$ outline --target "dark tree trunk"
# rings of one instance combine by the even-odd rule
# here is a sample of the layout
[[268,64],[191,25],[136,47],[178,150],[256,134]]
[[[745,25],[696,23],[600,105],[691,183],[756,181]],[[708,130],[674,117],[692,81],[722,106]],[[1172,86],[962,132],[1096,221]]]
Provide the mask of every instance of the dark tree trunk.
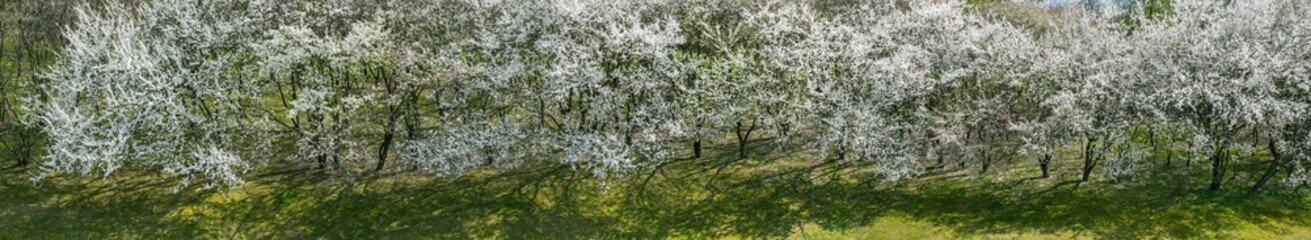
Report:
[[1192,159],[1194,159],[1197,157],[1192,154],[1196,154],[1194,153],[1189,153],[1188,157],[1184,159],[1185,167],[1186,168],[1191,168],[1193,161]]
[[847,155],[846,147],[844,146],[840,147],[839,147],[837,159],[838,161],[842,161],[846,160],[846,153]]
[[942,152],[941,148],[939,148],[935,150],[937,154],[936,155],[937,168],[945,168],[945,157]]
[[738,147],[739,159],[745,159],[746,157],[745,146],[746,148],[746,136],[745,138],[742,130],[743,124],[741,121],[738,121],[735,126],[735,135],[738,141]]
[[1225,166],[1225,157],[1223,153],[1223,148],[1217,147],[1214,154],[1211,157],[1211,172],[1212,178],[1210,183],[1208,186],[1208,191],[1216,191],[1220,189],[1222,185],[1226,167]]
[[1281,169],[1284,164],[1283,160],[1280,153],[1277,148],[1274,139],[1271,139],[1268,144],[1268,147],[1273,159],[1272,160],[1269,167],[1266,170],[1254,185],[1252,186],[1251,191],[1255,192],[1261,190],[1277,172]]
[[377,163],[374,169],[375,172],[381,171],[385,167],[389,151],[393,143],[398,122],[401,118],[402,112],[405,107],[403,103],[402,106],[389,107],[389,116],[385,125],[383,138],[379,146]]
[[1270,165],[1254,185],[1252,186],[1251,191],[1255,192],[1259,191],[1264,188],[1273,177],[1282,167],[1282,163],[1278,162],[1272,162]]
[[394,137],[394,132],[389,131],[384,134],[382,143],[380,144],[378,152],[378,159],[374,171],[381,171],[385,166],[389,151]]
[[1095,164],[1092,160],[1085,160],[1085,165],[1083,169],[1081,177],[1080,182],[1086,182],[1090,180],[1090,176]]
[[327,156],[325,155],[321,155],[316,157],[316,164],[317,162],[315,169],[326,169],[327,167]]
[[739,159],[747,159],[747,149],[746,149],[750,135],[754,131],[756,127],[756,123],[754,121],[745,131],[742,129],[744,124],[742,121],[738,121],[736,125],[735,131],[738,141],[738,145]]
[[1096,162],[1093,155],[1093,143],[1096,139],[1090,138],[1086,140],[1084,148],[1084,165],[1082,169],[1082,174],[1079,182],[1086,182],[1090,180],[1090,176],[1093,169],[1095,168]]
[[20,136],[20,140],[23,144],[19,147],[21,152],[18,157],[18,167],[25,167],[29,165],[31,158],[33,154],[33,150],[35,143],[33,139],[32,140],[33,136],[25,134],[22,136]]
[[702,143],[701,139],[697,138],[693,143],[693,159],[697,159],[701,158],[702,154]]
[[701,159],[703,150],[702,144],[703,138],[701,131],[703,126],[703,120],[699,120],[696,124],[695,128],[697,132],[694,136],[695,138],[693,144],[693,159]]
[[1039,165],[1041,170],[1041,178],[1045,179],[1050,177],[1049,169],[1049,165],[1051,161],[1051,155],[1049,154],[1045,154],[1040,161]]
[[740,139],[742,140],[739,140],[738,150],[739,154],[739,159],[745,159],[747,158],[746,147],[747,141],[744,139]]

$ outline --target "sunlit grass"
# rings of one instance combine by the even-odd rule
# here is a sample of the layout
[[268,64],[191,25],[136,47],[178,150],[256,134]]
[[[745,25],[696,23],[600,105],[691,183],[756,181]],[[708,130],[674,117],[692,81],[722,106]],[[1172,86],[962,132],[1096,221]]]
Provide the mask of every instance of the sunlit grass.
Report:
[[914,180],[881,184],[860,170],[838,170],[792,153],[756,153],[776,161],[752,159],[734,163],[715,176],[713,168],[735,154],[711,151],[708,159],[680,161],[655,174],[640,173],[603,184],[586,174],[546,167],[499,173],[481,171],[459,179],[441,179],[399,169],[365,177],[341,176],[310,170],[286,169],[249,175],[247,183],[229,190],[207,191],[185,188],[174,194],[176,182],[161,177],[124,174],[110,180],[60,176],[35,186],[19,172],[5,172],[0,183],[0,239],[85,238],[132,238],[155,239],[226,238],[249,239],[280,238],[489,238],[536,239],[619,238],[738,239],[767,238],[820,239],[1112,239],[1169,238],[1311,239],[1311,200],[1280,187],[1263,194],[1249,194],[1237,183],[1218,193],[1201,190],[1205,179],[1157,169],[1149,181],[1113,183],[1102,180],[1076,185],[1078,164],[1068,156],[1050,179],[1038,179],[1033,164],[1019,159],[982,176],[971,170],[931,171]]

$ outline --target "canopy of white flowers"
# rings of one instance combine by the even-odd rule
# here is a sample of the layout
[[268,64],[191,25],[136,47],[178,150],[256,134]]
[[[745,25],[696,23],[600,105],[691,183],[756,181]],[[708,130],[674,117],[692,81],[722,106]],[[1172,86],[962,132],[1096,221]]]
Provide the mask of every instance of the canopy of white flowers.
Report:
[[45,71],[38,93],[27,98],[28,123],[43,128],[50,141],[36,180],[61,173],[109,175],[127,168],[156,171],[209,187],[237,186],[248,171],[273,162],[290,162],[309,167],[365,172],[399,165],[453,178],[475,168],[504,169],[547,163],[609,179],[701,152],[702,143],[735,146],[741,158],[751,158],[746,146],[760,139],[769,145],[813,150],[829,161],[857,163],[889,181],[913,177],[934,166],[978,167],[983,172],[1007,158],[1037,159],[1045,172],[1058,148],[1078,149],[1088,172],[1099,166],[1108,179],[1132,179],[1152,153],[1180,148],[1179,161],[1204,161],[1221,180],[1227,164],[1260,148],[1271,153],[1271,175],[1288,182],[1307,181],[1311,164],[1311,0],[1179,1],[1166,13],[1146,14],[1141,6],[1114,0],[1115,7],[1067,7],[1038,3],[1004,3],[1038,10],[1021,14],[949,1],[537,0],[327,0],[323,1],[155,0],[145,4],[83,7],[65,33],[68,43],[57,63]]

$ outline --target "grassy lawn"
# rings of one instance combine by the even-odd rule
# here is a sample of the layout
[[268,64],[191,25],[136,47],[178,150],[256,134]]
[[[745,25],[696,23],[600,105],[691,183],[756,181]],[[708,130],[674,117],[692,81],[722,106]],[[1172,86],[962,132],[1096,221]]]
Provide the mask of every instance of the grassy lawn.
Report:
[[329,176],[323,172],[291,169],[253,174],[243,186],[226,191],[203,191],[185,188],[174,194],[176,183],[160,177],[120,175],[112,179],[57,177],[34,186],[22,173],[11,169],[0,176],[0,239],[109,238],[187,239],[192,238],[319,238],[342,239],[375,238],[493,238],[526,239],[639,238],[952,239],[1134,239],[1138,238],[1311,239],[1311,200],[1283,189],[1253,195],[1238,184],[1226,186],[1227,191],[1205,192],[1203,174],[1143,176],[1144,181],[1118,184],[1103,181],[1076,184],[1078,164],[1064,162],[1051,179],[1037,179],[1037,170],[1021,161],[984,176],[958,170],[932,170],[913,180],[890,183],[874,181],[862,171],[816,164],[793,154],[773,154],[737,162],[716,172],[722,160],[689,160],[672,163],[660,171],[637,174],[603,184],[582,173],[558,168],[537,168],[498,173],[480,172],[460,179],[443,179],[399,171],[367,176]]

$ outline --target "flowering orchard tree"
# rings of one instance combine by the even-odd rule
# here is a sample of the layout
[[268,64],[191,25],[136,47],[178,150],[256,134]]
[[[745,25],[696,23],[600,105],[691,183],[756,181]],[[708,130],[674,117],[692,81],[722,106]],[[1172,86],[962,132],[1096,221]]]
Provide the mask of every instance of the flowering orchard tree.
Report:
[[886,180],[905,179],[950,165],[982,175],[1027,156],[1047,178],[1062,149],[1077,149],[1083,163],[1079,180],[1089,181],[1099,168],[1104,179],[1131,182],[1150,167],[1149,157],[1165,154],[1168,167],[1179,141],[1188,144],[1189,159],[1210,162],[1210,189],[1219,189],[1231,175],[1230,163],[1255,158],[1262,147],[1274,157],[1248,180],[1256,190],[1270,182],[1305,184],[1308,174],[1308,107],[1311,102],[1311,26],[1305,1],[1180,2],[1164,15],[1159,4],[1141,8],[1115,1],[1063,7],[1014,2],[972,6],[954,1],[516,0],[455,0],[203,1],[158,0],[130,7],[119,4],[80,8],[76,24],[64,32],[69,44],[25,105],[29,125],[41,128],[50,139],[38,179],[64,173],[109,176],[126,168],[166,174],[207,187],[237,185],[248,170],[280,164],[344,173],[366,173],[407,167],[454,178],[472,170],[541,167],[586,172],[599,179],[622,179],[633,170],[667,165],[677,158],[702,158],[703,145],[722,143],[736,148],[734,160],[716,162],[719,169],[752,157],[753,140],[769,140],[775,147],[813,150],[840,167],[864,168]]
[[[437,98],[439,108],[456,112],[445,116],[441,129],[430,133],[431,138],[413,141],[408,145],[406,159],[429,169],[457,173],[470,167],[485,165],[507,168],[516,166],[526,156],[552,160],[579,169],[589,170],[599,177],[646,163],[659,162],[672,156],[671,140],[684,134],[682,121],[678,121],[673,79],[681,78],[685,63],[672,54],[672,47],[683,42],[680,24],[669,15],[649,14],[661,5],[653,2],[560,1],[504,2],[474,2],[466,2],[471,9],[467,14],[486,17],[491,24],[475,26],[470,39],[454,43],[449,52],[459,56],[441,63],[455,70],[452,76],[458,78],[456,91]],[[442,148],[457,147],[435,151],[428,148]],[[469,155],[484,159],[468,159]]]
[[[368,121],[371,106],[389,97],[377,89],[383,85],[372,83],[384,80],[371,71],[387,71],[387,67],[377,67],[388,63],[388,33],[379,22],[367,21],[352,24],[347,35],[338,37],[324,36],[307,26],[283,26],[267,32],[267,39],[253,46],[254,50],[262,54],[261,76],[268,76],[277,88],[280,100],[285,108],[283,125],[289,125],[297,134],[297,154],[293,157],[314,159],[320,167],[327,167],[329,163],[339,168],[341,160],[370,159],[377,152],[363,151],[372,139],[357,136],[370,131],[371,125],[356,123]],[[285,88],[282,79],[287,79]]]
[[65,37],[69,43],[60,59],[43,77],[49,81],[39,87],[41,94],[31,98],[28,105],[33,123],[42,127],[52,140],[36,180],[60,172],[68,172],[108,176],[125,167],[151,168],[182,177],[184,184],[193,180],[203,180],[205,186],[232,185],[242,182],[239,175],[248,169],[248,159],[263,157],[269,146],[257,136],[264,134],[260,116],[252,112],[255,98],[262,90],[250,80],[243,81],[235,74],[246,71],[237,41],[250,34],[241,28],[246,20],[242,14],[231,14],[221,10],[231,7],[232,1],[213,1],[198,5],[171,1],[156,1],[130,10],[123,5],[109,4],[102,10],[79,9],[77,27],[66,30]]
[[1235,136],[1251,135],[1256,139],[1267,137],[1269,141],[1277,141],[1284,136],[1259,136],[1261,132],[1279,132],[1285,125],[1306,120],[1308,103],[1305,99],[1307,65],[1304,50],[1294,50],[1305,47],[1306,39],[1305,27],[1294,27],[1308,22],[1302,1],[1248,1],[1229,4],[1214,2],[1181,3],[1177,5],[1176,16],[1159,23],[1146,25],[1135,36],[1140,43],[1135,44],[1141,69],[1137,72],[1144,86],[1136,88],[1145,96],[1142,102],[1153,104],[1154,115],[1163,116],[1170,120],[1188,124],[1194,133],[1192,148],[1196,155],[1207,157],[1212,174],[1209,189],[1220,189],[1235,154],[1228,153],[1236,144],[1238,151],[1252,148],[1256,141],[1242,141]]
[[1044,36],[1043,56],[1040,60],[1037,75],[1049,87],[1042,89],[1048,94],[1042,104],[1051,114],[1046,126],[1064,135],[1060,140],[1080,143],[1083,161],[1081,181],[1088,181],[1095,167],[1106,158],[1106,151],[1124,139],[1114,137],[1136,119],[1132,111],[1137,102],[1129,91],[1134,87],[1131,81],[1125,81],[1123,67],[1134,63],[1134,59],[1126,57],[1129,50],[1133,49],[1125,38],[1125,26],[1113,24],[1105,12],[1085,11],[1077,14],[1084,15],[1065,22],[1065,26],[1056,28]]

